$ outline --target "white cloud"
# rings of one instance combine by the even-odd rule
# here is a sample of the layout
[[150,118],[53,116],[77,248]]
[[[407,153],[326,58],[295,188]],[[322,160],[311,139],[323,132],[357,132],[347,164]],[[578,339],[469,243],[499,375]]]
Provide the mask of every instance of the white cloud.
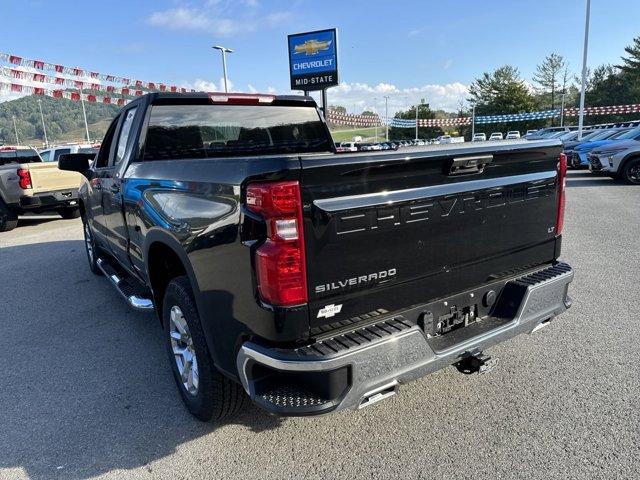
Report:
[[441,109],[452,112],[457,111],[461,100],[465,100],[468,95],[468,86],[458,82],[441,85],[431,84],[401,89],[392,84],[382,83],[372,86],[365,83],[348,83],[344,82],[338,86],[328,90],[328,102],[333,105],[342,105],[351,113],[360,113],[364,110],[372,110],[384,115],[385,111],[385,101],[384,96],[388,96],[388,106],[390,118],[396,111],[406,110],[408,106],[418,103],[423,99],[434,109]]
[[423,30],[424,29],[412,29],[407,32],[407,36],[412,37],[419,35]]
[[227,37],[237,34],[255,31],[261,28],[272,28],[290,20],[292,16],[291,12],[284,11],[264,12],[258,2],[254,0],[245,0],[238,2],[234,2],[219,0],[208,0],[203,3],[196,5],[190,3],[174,8],[153,12],[147,19],[147,23],[152,26],[174,30],[194,30],[208,32],[220,37]]
[[453,65],[453,61],[452,59],[448,59],[444,62],[443,67],[444,68],[442,69],[447,70]]
[[166,10],[155,12],[148,18],[148,23],[153,26],[164,27],[172,30],[187,29],[206,30],[211,27],[211,20],[202,14],[202,12],[195,9],[185,8],[174,8]]

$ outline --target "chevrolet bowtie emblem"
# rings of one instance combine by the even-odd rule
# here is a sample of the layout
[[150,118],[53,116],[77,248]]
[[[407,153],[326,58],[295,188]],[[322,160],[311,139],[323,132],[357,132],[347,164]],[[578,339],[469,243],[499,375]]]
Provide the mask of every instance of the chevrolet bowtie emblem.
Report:
[[299,44],[294,47],[294,53],[297,54],[303,53],[307,55],[315,55],[321,51],[328,50],[332,42],[331,40],[327,41],[320,41],[314,39],[310,40],[306,40],[303,44]]

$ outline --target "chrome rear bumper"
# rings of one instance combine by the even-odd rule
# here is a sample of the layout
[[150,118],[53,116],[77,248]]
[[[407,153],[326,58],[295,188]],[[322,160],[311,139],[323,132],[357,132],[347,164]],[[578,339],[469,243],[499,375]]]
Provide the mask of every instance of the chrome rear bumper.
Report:
[[362,408],[393,394],[399,385],[421,377],[459,361],[522,333],[531,333],[568,308],[570,304],[567,294],[569,284],[573,278],[573,270],[567,264],[561,263],[507,282],[497,303],[520,301],[512,318],[488,317],[477,323],[474,331],[469,325],[466,339],[442,349],[443,343],[427,336],[418,324],[411,322],[400,313],[370,325],[293,350],[272,349],[249,341],[240,348],[237,358],[237,367],[242,384],[253,401],[270,412],[282,415],[314,415],[347,408]]

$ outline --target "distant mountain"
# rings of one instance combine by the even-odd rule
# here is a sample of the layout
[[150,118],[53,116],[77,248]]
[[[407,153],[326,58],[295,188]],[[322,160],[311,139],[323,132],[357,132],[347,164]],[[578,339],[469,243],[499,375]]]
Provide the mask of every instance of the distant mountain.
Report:
[[[31,95],[14,100],[0,103],[0,144],[16,144],[16,138],[12,117],[15,116],[19,139],[21,144],[39,145],[44,142],[44,137],[38,101],[41,100],[47,136],[50,143],[58,143],[74,141],[83,142],[86,138],[81,103],[65,99],[57,99],[48,97]],[[110,122],[119,110],[118,106],[84,102],[91,140],[101,140]]]

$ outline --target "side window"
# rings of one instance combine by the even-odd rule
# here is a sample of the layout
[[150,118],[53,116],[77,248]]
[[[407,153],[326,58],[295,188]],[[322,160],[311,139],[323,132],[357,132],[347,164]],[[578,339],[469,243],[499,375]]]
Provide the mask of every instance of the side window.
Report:
[[103,168],[107,166],[108,160],[116,129],[120,116],[118,115],[112,122],[107,131],[103,140],[99,151],[96,157],[95,162],[95,168]]
[[48,162],[50,161],[50,157],[51,151],[43,151],[45,152],[41,152],[40,155],[42,159],[43,162]]
[[129,142],[130,138],[131,129],[137,108],[135,107],[125,112],[125,117],[122,124],[118,141],[116,153],[114,161],[114,165],[118,165],[124,159]]
[[[68,154],[72,151],[69,149],[59,149],[54,151],[54,157],[53,161],[56,162],[58,161],[60,156],[66,154]],[[45,161],[48,161],[46,160],[42,159]]]

